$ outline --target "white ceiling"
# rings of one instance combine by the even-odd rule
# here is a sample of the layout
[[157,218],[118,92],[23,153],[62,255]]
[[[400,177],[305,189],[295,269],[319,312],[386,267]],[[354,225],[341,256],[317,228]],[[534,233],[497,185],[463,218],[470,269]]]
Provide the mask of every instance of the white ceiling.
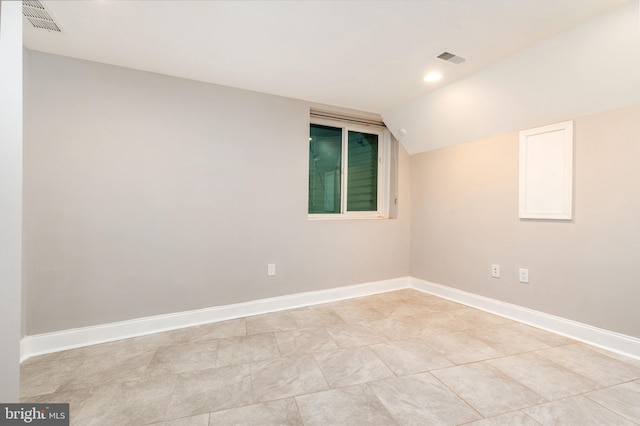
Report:
[[[63,30],[60,34],[35,29],[26,21],[24,27],[24,46],[30,49],[153,72],[376,113],[397,108],[418,97],[475,73],[515,53],[628,2],[628,0],[449,0],[395,1],[42,1]],[[445,49],[472,59],[461,65],[452,65],[433,58]],[[423,74],[432,69],[440,69],[445,77],[440,83],[429,85],[422,81]]]

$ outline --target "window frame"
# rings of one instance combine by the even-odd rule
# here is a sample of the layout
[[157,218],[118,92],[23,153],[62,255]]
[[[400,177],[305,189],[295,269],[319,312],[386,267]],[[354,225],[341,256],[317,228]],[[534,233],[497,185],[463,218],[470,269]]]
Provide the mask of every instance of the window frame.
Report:
[[[356,219],[387,219],[389,214],[390,170],[391,146],[391,136],[389,131],[384,125],[366,124],[355,123],[348,120],[321,118],[311,116],[309,127],[313,124],[342,129],[342,136],[341,182],[340,213],[308,213],[309,190],[307,186],[307,214],[309,220],[333,220]],[[378,135],[377,209],[373,211],[347,211],[348,185],[348,131],[359,132]],[[309,169],[307,169],[307,185],[309,177]],[[307,146],[307,157],[311,147]]]

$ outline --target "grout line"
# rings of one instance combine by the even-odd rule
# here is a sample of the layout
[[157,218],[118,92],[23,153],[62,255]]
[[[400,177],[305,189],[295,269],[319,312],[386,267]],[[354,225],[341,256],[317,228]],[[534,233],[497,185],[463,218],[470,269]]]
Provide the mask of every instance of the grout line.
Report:
[[[435,375],[430,372],[429,371],[429,375],[435,379],[438,382],[446,389],[448,390],[455,395],[481,417],[481,419],[486,419],[487,417],[485,416],[477,409],[464,398],[451,388],[439,378]],[[476,421],[478,420],[473,420]]]

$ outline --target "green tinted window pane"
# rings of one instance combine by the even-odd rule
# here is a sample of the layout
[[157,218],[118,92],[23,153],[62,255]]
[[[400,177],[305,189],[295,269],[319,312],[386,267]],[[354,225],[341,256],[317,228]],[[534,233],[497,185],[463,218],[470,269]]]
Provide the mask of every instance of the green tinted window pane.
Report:
[[378,135],[350,131],[348,134],[348,169],[347,192],[347,211],[377,211],[378,143]]
[[326,126],[310,124],[309,174],[309,189],[308,210],[309,214],[322,214],[341,213],[341,173],[342,151],[342,129]]

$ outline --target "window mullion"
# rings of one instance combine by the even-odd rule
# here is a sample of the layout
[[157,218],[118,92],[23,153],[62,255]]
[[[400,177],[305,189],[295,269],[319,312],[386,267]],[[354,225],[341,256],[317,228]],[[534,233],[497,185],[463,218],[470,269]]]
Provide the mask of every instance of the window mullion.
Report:
[[341,168],[342,166],[341,174],[341,214],[345,214],[347,211],[347,193],[348,171],[348,130],[345,126],[342,129],[342,161]]

